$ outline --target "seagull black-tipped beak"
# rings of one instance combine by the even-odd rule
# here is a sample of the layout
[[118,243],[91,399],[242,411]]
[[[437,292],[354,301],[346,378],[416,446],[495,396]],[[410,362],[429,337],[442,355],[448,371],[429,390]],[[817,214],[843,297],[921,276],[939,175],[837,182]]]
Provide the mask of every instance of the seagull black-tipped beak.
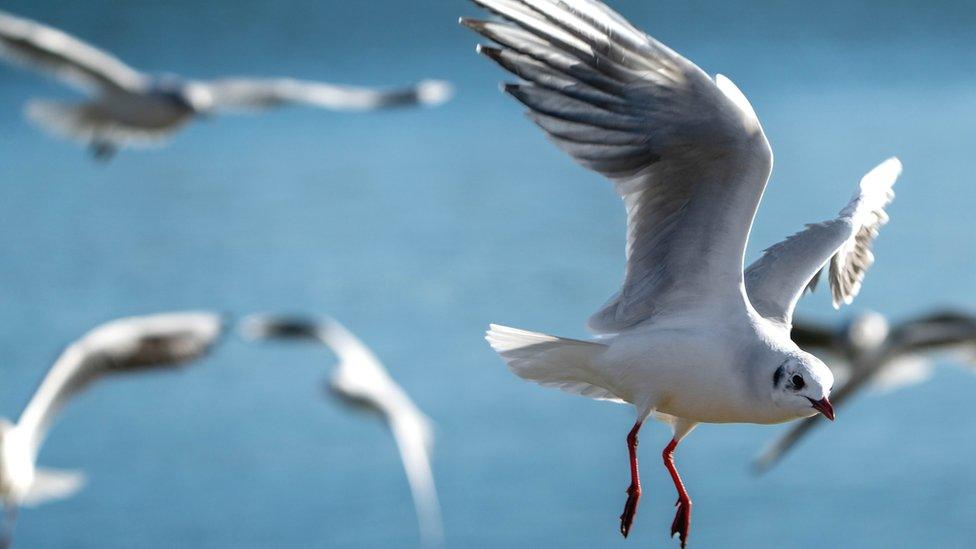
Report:
[[808,397],[806,397],[810,400],[812,407],[822,414],[831,421],[834,421],[835,417],[833,408],[830,402],[826,397],[818,401],[816,401]]

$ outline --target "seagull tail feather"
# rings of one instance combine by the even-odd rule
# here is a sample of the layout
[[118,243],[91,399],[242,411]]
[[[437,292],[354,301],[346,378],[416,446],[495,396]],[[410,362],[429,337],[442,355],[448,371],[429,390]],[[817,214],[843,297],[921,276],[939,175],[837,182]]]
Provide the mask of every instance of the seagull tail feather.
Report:
[[22,504],[28,507],[35,506],[50,501],[68,498],[80,490],[85,485],[85,478],[82,472],[37,468],[34,479]]
[[604,344],[558,337],[492,324],[486,335],[486,339],[492,347],[505,361],[512,372],[522,378],[546,387],[557,388],[567,392],[600,400],[625,402],[614,390],[605,372],[597,366],[596,359],[606,348]]

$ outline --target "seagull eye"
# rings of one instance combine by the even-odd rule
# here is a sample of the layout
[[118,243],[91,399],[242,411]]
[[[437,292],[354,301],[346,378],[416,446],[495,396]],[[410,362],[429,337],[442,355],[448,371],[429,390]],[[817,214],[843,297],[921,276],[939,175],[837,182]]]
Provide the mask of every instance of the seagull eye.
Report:
[[798,374],[794,374],[791,379],[791,383],[793,386],[794,390],[800,390],[804,388],[805,384],[803,377]]

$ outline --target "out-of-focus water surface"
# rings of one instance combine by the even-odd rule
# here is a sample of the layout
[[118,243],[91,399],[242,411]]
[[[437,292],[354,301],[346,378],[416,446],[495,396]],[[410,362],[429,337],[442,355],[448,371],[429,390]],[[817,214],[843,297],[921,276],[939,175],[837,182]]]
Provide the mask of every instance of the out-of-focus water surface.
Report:
[[[617,288],[623,265],[623,210],[608,184],[556,151],[496,87],[504,74],[472,52],[476,38],[456,25],[456,16],[478,12],[464,1],[73,1],[14,0],[3,9],[46,21],[107,48],[137,67],[203,77],[226,75],[285,75],[361,84],[399,84],[428,76],[456,82],[458,98],[440,109],[360,115],[293,109],[260,116],[224,117],[192,125],[163,150],[125,152],[105,166],[92,162],[82,149],[35,132],[22,118],[21,106],[32,97],[71,98],[74,93],[31,73],[0,66],[0,369],[0,413],[15,416],[60,346],[102,321],[123,315],[187,308],[212,308],[237,313],[272,310],[333,314],[372,345],[398,379],[437,423],[436,470],[450,547],[665,547],[675,497],[657,454],[670,435],[662,425],[645,429],[641,449],[645,495],[630,541],[622,540],[616,528],[628,481],[625,437],[633,418],[631,409],[537,388],[513,378],[481,339],[489,321],[581,338],[585,318]],[[902,318],[941,305],[976,309],[976,245],[971,224],[976,198],[972,164],[976,138],[976,12],[968,2],[871,1],[810,3],[650,0],[613,3],[626,16],[711,72],[727,74],[750,96],[774,147],[777,165],[754,228],[750,256],[806,223],[828,218],[844,205],[861,173],[894,153],[906,164],[889,223],[876,245],[878,261],[855,305],[837,314],[822,290],[801,304],[801,315],[834,322],[865,308]],[[180,374],[134,378],[99,387],[68,407],[39,458],[43,465],[86,470],[90,484],[75,498],[22,512],[16,536],[22,547],[411,547],[419,543],[409,493],[392,441],[380,423],[349,414],[320,397],[332,356],[315,347],[254,346],[233,337],[214,357]],[[970,547],[976,531],[976,424],[972,404],[976,377],[947,366],[924,386],[859,399],[763,479],[748,472],[749,459],[783,427],[702,426],[682,445],[677,458],[696,504],[691,542],[694,547]]]

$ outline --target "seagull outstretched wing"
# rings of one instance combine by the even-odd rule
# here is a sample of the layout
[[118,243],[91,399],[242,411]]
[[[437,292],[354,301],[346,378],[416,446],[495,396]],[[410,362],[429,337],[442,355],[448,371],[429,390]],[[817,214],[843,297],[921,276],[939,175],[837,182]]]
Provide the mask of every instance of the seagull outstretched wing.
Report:
[[233,78],[192,83],[208,93],[212,101],[212,107],[218,111],[256,110],[295,104],[305,105],[343,111],[365,111],[419,105],[438,105],[448,100],[452,94],[452,86],[445,81],[428,80],[409,87],[387,89],[344,86],[285,78],[269,79]]
[[58,411],[76,394],[97,380],[110,375],[157,369],[172,368],[204,355],[217,340],[222,332],[222,320],[219,315],[205,312],[160,314],[116,320],[98,327],[68,346],[51,368],[20,416],[16,428],[29,446],[34,457]]
[[690,61],[640,31],[604,5],[591,0],[473,0],[509,22],[462,19],[461,23],[501,46],[478,49],[521,80],[504,88],[528,108],[528,116],[546,132],[553,142],[581,164],[609,178],[624,201],[627,214],[627,264],[623,287],[588,323],[596,333],[616,333],[673,307],[677,302],[702,301],[712,304],[729,299],[741,304],[742,259],[750,227],[772,165],[772,155],[756,115],[743,94],[726,77],[713,79]]
[[870,248],[880,228],[889,219],[884,209],[894,197],[892,187],[902,171],[902,165],[898,159],[892,157],[874,168],[861,179],[858,189],[848,204],[835,219],[810,225],[802,231],[767,249],[745,272],[745,282],[748,296],[755,309],[763,316],[787,326],[791,325],[793,310],[806,289],[815,287],[821,271],[826,267],[835,309],[850,303],[859,291],[866,272],[874,260]]

